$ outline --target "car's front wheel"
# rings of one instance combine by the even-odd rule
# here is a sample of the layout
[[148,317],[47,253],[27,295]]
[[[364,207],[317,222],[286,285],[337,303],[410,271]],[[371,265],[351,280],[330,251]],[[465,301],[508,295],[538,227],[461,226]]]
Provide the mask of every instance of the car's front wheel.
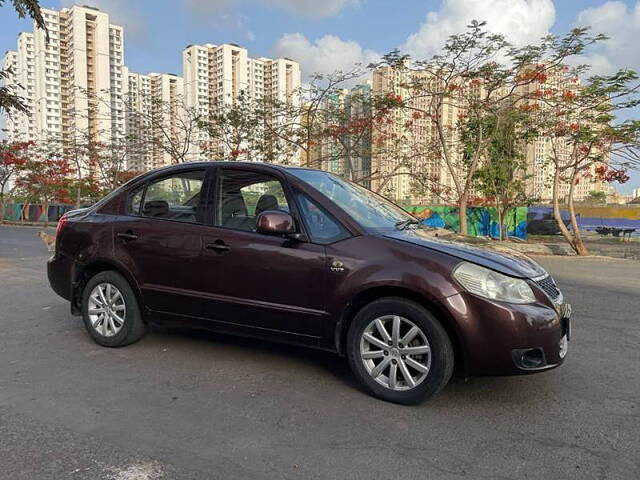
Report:
[[359,311],[351,324],[347,337],[347,355],[352,370],[362,385],[372,394],[387,401],[406,404],[413,404],[431,397],[440,391],[448,382],[453,372],[454,356],[452,345],[446,331],[434,316],[422,306],[410,300],[398,297],[388,297],[371,302]]
[[114,271],[103,271],[92,277],[86,284],[83,291],[82,311],[83,321],[88,332],[95,342],[105,347],[120,347],[136,342],[145,334],[146,326],[142,318],[136,297],[130,285],[122,275]]

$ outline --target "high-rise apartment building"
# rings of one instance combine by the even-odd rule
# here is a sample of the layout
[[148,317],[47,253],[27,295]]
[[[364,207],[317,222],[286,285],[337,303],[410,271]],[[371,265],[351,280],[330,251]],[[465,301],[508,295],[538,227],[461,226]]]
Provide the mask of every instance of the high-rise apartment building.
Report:
[[345,107],[345,101],[349,94],[349,89],[340,89],[327,95],[325,99],[316,105],[309,103],[305,104],[303,112],[303,120],[304,128],[313,139],[307,147],[308,151],[304,153],[301,164],[307,167],[320,169],[346,177],[348,176],[345,166],[345,138],[340,138],[340,134],[332,135],[328,134],[330,128],[344,126],[337,123],[344,118],[346,122]]
[[[205,44],[187,46],[183,51],[184,96],[186,107],[192,110],[206,119],[231,107],[242,100],[252,102],[268,97],[284,102],[288,102],[294,106],[299,106],[300,71],[298,63],[287,59],[250,58],[246,49],[234,44]],[[221,145],[212,145],[206,132],[200,131],[194,144],[194,156],[204,159],[208,159],[213,151],[224,157],[230,153]]]
[[[23,97],[29,110],[28,114],[15,113],[7,119],[6,130],[9,141],[25,140],[56,141],[69,151],[77,152],[92,142],[107,145],[119,150],[125,145],[128,165],[133,170],[145,170],[173,162],[179,157],[183,161],[229,156],[229,152],[219,144],[212,145],[205,130],[185,131],[194,125],[194,115],[205,121],[235,105],[244,97],[250,102],[271,98],[294,107],[299,107],[300,70],[297,63],[287,59],[249,58],[246,49],[233,44],[188,46],[183,53],[184,78],[173,74],[140,74],[128,71],[123,62],[124,44],[123,28],[110,23],[108,14],[92,7],[78,5],[60,10],[42,9],[48,32],[34,26],[33,32],[23,32],[18,36],[17,49],[6,53],[3,64],[11,73],[5,83]],[[175,141],[176,153],[159,146],[163,138],[165,143]],[[180,141],[187,139],[187,154],[180,155]],[[277,122],[282,117],[274,115],[264,122]]]
[[151,142],[151,90],[151,78],[147,75],[131,72],[124,66],[123,73],[124,83],[123,87],[125,115],[125,129],[127,133],[126,147],[128,151],[126,157],[128,170],[145,171],[153,168],[153,153],[149,146]]
[[176,157],[188,133],[185,128],[186,116],[184,109],[184,85],[182,77],[174,74],[160,73],[139,74],[130,72],[124,67],[124,89],[125,121],[127,136],[127,168],[134,171],[144,171],[177,162]]
[[[416,115],[417,112],[430,112],[430,99],[427,95],[419,96],[413,95],[409,86],[415,81],[427,82],[433,79],[428,71],[418,71],[407,68],[394,68],[386,66],[376,69],[373,73],[372,92],[377,97],[390,96],[405,100],[410,108],[392,109],[386,116],[384,120],[373,132],[371,164],[371,188],[401,204],[420,203],[427,204],[440,203],[447,198],[446,194],[435,194],[436,188],[419,188],[421,184],[436,187],[443,192],[454,188],[452,173],[446,167],[438,151],[434,122],[424,115]],[[443,129],[447,135],[454,135],[461,109],[449,102],[443,106],[441,114]],[[459,160],[459,150],[453,147],[450,152],[453,164]]]
[[[308,147],[309,152],[302,152],[301,161],[302,165],[331,172],[370,187],[371,163],[372,110],[371,81],[366,80],[350,89],[340,89],[329,94],[319,106],[305,105],[302,121],[314,139]],[[328,134],[333,129],[338,130],[333,134]],[[313,107],[315,111],[309,111]]]
[[[20,96],[27,107],[31,110],[35,97],[35,57],[34,38],[32,33],[23,32],[18,35],[16,51],[6,51],[2,68],[10,74],[5,83],[11,89],[13,93]],[[30,115],[16,111],[6,119],[6,126],[7,136],[10,141],[25,141],[36,138],[36,131],[35,118]]]
[[48,33],[34,25],[33,33],[23,32],[18,36],[17,50],[6,54],[4,62],[11,61],[16,65],[15,74],[11,80],[22,87],[19,93],[23,96],[30,111],[28,115],[16,114],[8,120],[8,140],[51,140],[58,141],[67,148],[79,137],[86,138],[96,141],[109,141],[113,138],[124,134],[124,108],[122,98],[124,40],[122,27],[110,24],[109,15],[94,8],[77,5],[60,11],[41,9]]
[[360,123],[367,122],[372,118],[373,111],[372,100],[372,80],[365,80],[351,89],[345,101],[346,118],[351,122],[355,120],[359,125],[357,129],[357,135],[350,139],[346,170],[350,179],[359,183],[369,188],[371,187],[371,170],[372,136],[373,129],[370,125],[365,128]]

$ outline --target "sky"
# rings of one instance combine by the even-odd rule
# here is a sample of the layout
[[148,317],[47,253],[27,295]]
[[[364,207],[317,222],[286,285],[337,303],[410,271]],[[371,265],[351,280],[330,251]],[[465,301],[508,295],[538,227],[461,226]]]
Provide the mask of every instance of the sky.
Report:
[[[486,20],[490,30],[504,34],[516,45],[534,42],[547,33],[563,34],[575,26],[591,26],[594,32],[608,34],[610,39],[598,48],[588,52],[581,61],[592,64],[594,73],[608,73],[625,66],[640,71],[640,49],[636,46],[640,35],[640,0],[293,0],[82,0],[78,2],[67,0],[41,0],[41,6],[58,9],[77,3],[95,6],[111,15],[111,22],[125,27],[125,63],[132,72],[166,72],[182,74],[181,52],[186,45],[197,43],[237,43],[248,49],[250,56],[286,56],[300,62],[303,76],[316,72],[330,72],[336,69],[347,69],[356,63],[368,64],[396,47],[418,59],[429,58],[450,34],[461,32],[471,19]],[[15,49],[17,33],[32,30],[31,21],[18,19],[8,1],[0,10],[0,51]],[[624,185],[614,185],[621,193],[640,187],[640,172],[632,172],[632,180]]]

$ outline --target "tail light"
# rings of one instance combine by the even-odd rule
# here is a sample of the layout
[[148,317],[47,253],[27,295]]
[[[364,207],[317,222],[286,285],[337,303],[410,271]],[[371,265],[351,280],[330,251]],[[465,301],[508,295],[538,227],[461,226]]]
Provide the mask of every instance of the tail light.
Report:
[[56,239],[58,238],[62,231],[68,220],[68,218],[66,214],[59,219],[56,231]]

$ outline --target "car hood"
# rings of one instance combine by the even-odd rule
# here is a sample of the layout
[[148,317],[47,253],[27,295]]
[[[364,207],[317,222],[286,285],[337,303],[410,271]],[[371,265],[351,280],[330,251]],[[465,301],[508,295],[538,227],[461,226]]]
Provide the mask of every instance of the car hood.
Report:
[[428,233],[428,230],[417,228],[385,233],[385,237],[418,245],[462,259],[510,276],[522,278],[533,278],[541,276],[547,273],[539,264],[527,256],[521,253],[506,247],[483,246],[481,247],[465,243],[461,241],[454,241],[438,238]]

